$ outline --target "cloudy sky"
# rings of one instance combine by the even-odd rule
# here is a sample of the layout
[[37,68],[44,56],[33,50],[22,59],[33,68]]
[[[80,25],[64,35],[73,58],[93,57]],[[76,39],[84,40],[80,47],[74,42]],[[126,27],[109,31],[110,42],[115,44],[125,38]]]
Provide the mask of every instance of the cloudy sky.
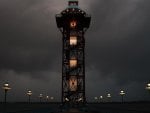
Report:
[[[81,8],[92,16],[91,25],[86,34],[86,95],[88,101],[92,101],[94,97],[102,95],[106,98],[106,93],[111,93],[113,101],[119,101],[120,97],[118,93],[122,89],[126,91],[126,95],[125,99],[129,101],[138,100],[147,100],[149,95],[145,89],[145,84],[150,81],[150,12],[149,14],[150,9],[149,4],[150,4],[150,0],[79,0],[79,5]],[[9,82],[12,88],[8,96],[9,101],[26,101],[27,99],[26,95],[27,89],[31,89],[33,92],[32,100],[36,101],[40,92],[44,95],[54,96],[56,101],[60,101],[61,89],[61,55],[62,39],[60,31],[57,28],[55,20],[55,14],[57,14],[67,7],[67,0],[0,0],[0,86],[2,86],[5,81]],[[2,101],[4,97],[2,87],[0,90],[0,101]]]

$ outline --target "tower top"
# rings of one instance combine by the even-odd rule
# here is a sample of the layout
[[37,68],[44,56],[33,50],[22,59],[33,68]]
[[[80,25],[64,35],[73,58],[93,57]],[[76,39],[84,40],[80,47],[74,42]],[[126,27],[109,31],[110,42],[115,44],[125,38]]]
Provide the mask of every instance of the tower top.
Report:
[[69,0],[68,2],[68,6],[71,7],[78,7],[78,0]]

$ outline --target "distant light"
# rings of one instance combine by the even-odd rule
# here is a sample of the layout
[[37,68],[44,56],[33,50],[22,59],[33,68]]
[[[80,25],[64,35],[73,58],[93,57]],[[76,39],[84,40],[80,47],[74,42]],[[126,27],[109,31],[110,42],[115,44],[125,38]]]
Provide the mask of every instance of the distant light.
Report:
[[120,95],[125,95],[125,93],[122,89],[120,92]]
[[9,85],[9,83],[4,83],[3,87],[2,88],[6,91],[10,90],[11,89]]
[[79,98],[78,101],[79,102],[83,100],[83,98]]
[[53,98],[55,97],[50,97],[51,100],[55,99]]
[[97,98],[99,97],[94,97],[95,100],[99,99]]
[[32,91],[30,90],[28,90],[27,95],[31,96],[32,95]]
[[146,87],[147,90],[150,90],[150,83],[148,83]]
[[46,99],[49,99],[49,96],[46,96]]
[[69,101],[69,99],[67,98],[64,99],[67,101]]
[[110,98],[111,96],[111,94],[107,94],[107,97]]
[[103,99],[103,96],[98,97],[101,99]]
[[42,98],[43,96],[43,94],[39,94],[41,95],[38,97]]

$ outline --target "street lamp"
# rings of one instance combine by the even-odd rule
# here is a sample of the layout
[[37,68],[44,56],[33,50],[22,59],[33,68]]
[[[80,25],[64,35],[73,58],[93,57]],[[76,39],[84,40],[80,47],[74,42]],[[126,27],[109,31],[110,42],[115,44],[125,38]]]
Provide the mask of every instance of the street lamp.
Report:
[[107,94],[108,101],[110,102],[111,96],[111,94]]
[[28,90],[27,94],[29,98],[28,100],[30,104],[30,102],[31,98],[30,98],[32,94],[32,91],[30,90]]
[[9,85],[9,83],[4,83],[3,87],[1,88],[3,88],[5,93],[4,101],[6,104],[7,98],[7,94],[8,90],[10,90],[11,89]]
[[39,95],[40,101],[40,103],[43,97],[43,94],[41,94]]
[[146,90],[150,91],[150,84],[149,82],[146,86]]
[[104,96],[101,96],[100,95],[99,99],[102,103],[103,97]]
[[49,96],[46,96],[46,100],[48,103],[49,99]]
[[150,84],[149,82],[146,86],[146,90],[149,91],[150,94]]
[[120,92],[120,93],[122,101],[123,103],[124,99],[123,101],[123,95],[124,97],[125,93],[122,89]]
[[50,97],[51,101],[55,100],[54,99],[54,97]]

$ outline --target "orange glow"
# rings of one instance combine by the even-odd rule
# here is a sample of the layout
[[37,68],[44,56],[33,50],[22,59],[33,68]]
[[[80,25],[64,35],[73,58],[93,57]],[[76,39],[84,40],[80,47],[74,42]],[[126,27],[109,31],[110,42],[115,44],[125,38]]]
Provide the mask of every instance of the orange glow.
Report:
[[75,36],[70,36],[70,45],[77,45],[77,37]]
[[70,62],[70,67],[73,68],[77,66],[77,60],[75,59],[71,59]]
[[71,21],[70,23],[70,27],[73,28],[75,28],[77,24],[76,21]]
[[77,89],[77,80],[76,76],[71,76],[69,80],[69,87],[70,91],[76,91]]

